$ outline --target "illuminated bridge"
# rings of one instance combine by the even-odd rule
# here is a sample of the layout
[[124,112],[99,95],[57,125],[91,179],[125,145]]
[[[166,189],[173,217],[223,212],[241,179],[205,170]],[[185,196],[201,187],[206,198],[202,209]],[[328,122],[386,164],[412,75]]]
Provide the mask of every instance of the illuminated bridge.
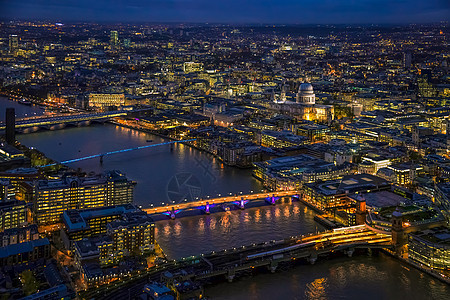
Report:
[[390,235],[373,231],[365,225],[354,226],[336,229],[319,233],[293,237],[277,241],[271,241],[217,251],[167,262],[141,273],[128,274],[116,282],[98,282],[102,286],[88,290],[81,298],[89,299],[93,297],[100,299],[107,299],[112,296],[118,299],[122,297],[136,296],[141,292],[144,285],[150,281],[160,281],[164,272],[168,271],[172,273],[174,278],[181,281],[186,280],[192,280],[199,283],[207,283],[213,278],[222,278],[231,282],[236,276],[253,274],[259,270],[267,270],[272,273],[276,271],[279,266],[307,263],[313,264],[322,258],[328,258],[339,255],[346,255],[351,258],[356,251],[379,251],[375,249],[391,249],[392,240]]
[[313,265],[320,256],[326,256],[332,253],[346,253],[350,258],[357,249],[375,249],[390,248],[392,243],[391,235],[386,234],[373,231],[365,225],[340,228],[316,234],[311,234],[306,236],[294,237],[284,240],[267,242],[259,244],[255,244],[201,255],[200,258],[207,262],[202,271],[197,271],[193,276],[194,280],[199,280],[220,275],[225,275],[229,281],[233,280],[235,273],[259,267],[267,267],[271,272],[275,272],[278,264],[294,261],[298,259],[304,259]]
[[[36,131],[40,129],[46,129],[51,130],[64,128],[68,125],[77,126],[84,125],[88,125],[92,122],[98,122],[102,123],[116,117],[122,117],[127,115],[127,112],[121,111],[111,111],[109,112],[98,113],[82,114],[77,114],[60,116],[50,117],[41,117],[29,118],[17,120],[15,124],[16,130],[27,133]],[[5,130],[5,123],[1,122],[0,125],[0,130]]]
[[54,163],[46,165],[40,166],[38,166],[42,168],[52,166],[59,164],[66,164],[73,163],[85,160],[96,158],[100,158],[100,162],[103,162],[103,157],[115,154],[124,153],[126,152],[138,150],[165,145],[168,145],[178,143],[189,142],[197,140],[195,139],[190,139],[188,140],[179,140],[160,143],[130,148],[112,151],[107,152],[88,156],[63,161],[59,163]]
[[245,205],[252,201],[259,200],[263,200],[275,206],[277,200],[286,197],[291,197],[299,195],[299,191],[275,191],[277,192],[255,193],[247,194],[243,195],[227,196],[208,199],[201,199],[197,201],[184,202],[176,204],[174,203],[168,203],[165,205],[148,208],[143,210],[150,214],[164,214],[173,219],[175,219],[177,214],[183,211],[190,210],[201,210],[208,214],[210,213],[210,209],[214,207],[219,207],[225,210],[229,210],[231,205],[245,210]]

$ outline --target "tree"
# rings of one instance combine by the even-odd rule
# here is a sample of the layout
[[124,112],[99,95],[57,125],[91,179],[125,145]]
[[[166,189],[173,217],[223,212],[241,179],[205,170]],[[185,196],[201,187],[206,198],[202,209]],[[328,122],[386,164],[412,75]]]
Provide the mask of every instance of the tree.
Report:
[[20,274],[20,277],[22,284],[23,289],[22,289],[25,294],[26,295],[30,295],[36,293],[39,287],[39,284],[36,279],[32,271],[30,270],[26,270]]

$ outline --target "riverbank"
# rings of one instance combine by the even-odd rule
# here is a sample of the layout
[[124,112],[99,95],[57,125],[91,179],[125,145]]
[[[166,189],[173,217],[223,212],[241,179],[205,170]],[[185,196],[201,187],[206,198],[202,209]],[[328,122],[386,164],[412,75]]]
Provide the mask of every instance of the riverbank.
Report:
[[405,264],[414,268],[433,277],[438,280],[449,285],[450,285],[450,279],[449,277],[445,277],[442,273],[438,272],[412,261],[413,260],[403,258],[397,255],[391,251],[387,249],[383,249],[383,252],[388,255],[399,261],[401,262],[399,263]]
[[18,102],[20,102],[20,100],[24,99],[27,101],[31,102],[31,104],[43,106],[52,106],[48,104],[46,104],[44,99],[39,100],[35,97],[36,98],[30,98],[30,96],[26,95],[19,95],[11,93],[6,91],[2,91],[1,93],[0,91],[0,96],[2,96],[8,98],[8,100]]
[[[165,135],[153,130],[135,127],[110,120],[108,123],[112,124],[126,128],[136,130],[142,132],[148,133],[162,138],[167,139],[174,141],[183,141],[178,139]],[[221,157],[214,153],[204,149],[198,147],[190,143],[185,143],[185,145],[197,150],[211,155],[217,159],[224,164],[230,167],[234,167],[240,169],[250,169],[253,167],[244,167],[237,165],[231,165],[225,162],[224,161]]]

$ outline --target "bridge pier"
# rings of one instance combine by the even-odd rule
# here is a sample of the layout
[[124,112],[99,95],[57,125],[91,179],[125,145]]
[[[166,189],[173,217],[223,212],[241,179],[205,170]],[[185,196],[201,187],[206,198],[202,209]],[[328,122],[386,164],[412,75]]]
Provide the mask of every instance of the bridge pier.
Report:
[[353,254],[355,250],[354,248],[348,248],[350,249],[346,250],[346,255],[347,253],[348,257],[352,257]]
[[268,198],[266,198],[266,201],[272,205],[275,205],[276,203],[277,197],[276,199],[275,194],[272,194],[272,196]]
[[205,208],[205,212],[208,216],[210,213],[210,206],[209,202],[206,202]]
[[235,276],[235,271],[234,269],[230,269],[229,271],[228,269],[228,272],[226,276],[229,283],[231,283],[233,280]]
[[176,214],[174,209],[172,206],[172,211],[170,213],[170,217],[173,221],[176,217]]
[[269,266],[267,267],[268,269],[271,273],[275,273],[276,270],[278,266],[278,262],[272,260]]
[[318,253],[311,253],[309,257],[307,258],[308,262],[312,265],[316,263],[314,262],[316,262],[318,257],[317,254]]
[[239,203],[239,208],[242,210],[246,209],[245,208],[245,206],[244,197],[241,197],[241,199]]

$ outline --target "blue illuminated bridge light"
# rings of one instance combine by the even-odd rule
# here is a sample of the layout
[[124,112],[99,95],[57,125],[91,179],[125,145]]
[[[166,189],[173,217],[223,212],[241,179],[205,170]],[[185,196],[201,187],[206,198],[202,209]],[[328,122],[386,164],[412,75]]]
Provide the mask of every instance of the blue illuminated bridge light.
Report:
[[131,148],[119,150],[112,151],[103,153],[74,159],[63,161],[59,163],[54,163],[41,166],[38,166],[42,168],[52,166],[59,164],[67,164],[76,162],[95,158],[99,157],[101,158],[105,156],[121,153],[129,152],[130,151],[139,150],[147,148],[160,146],[178,143],[191,142],[197,140],[195,139],[190,139],[186,140],[183,140],[173,141],[161,143],[142,146]]

